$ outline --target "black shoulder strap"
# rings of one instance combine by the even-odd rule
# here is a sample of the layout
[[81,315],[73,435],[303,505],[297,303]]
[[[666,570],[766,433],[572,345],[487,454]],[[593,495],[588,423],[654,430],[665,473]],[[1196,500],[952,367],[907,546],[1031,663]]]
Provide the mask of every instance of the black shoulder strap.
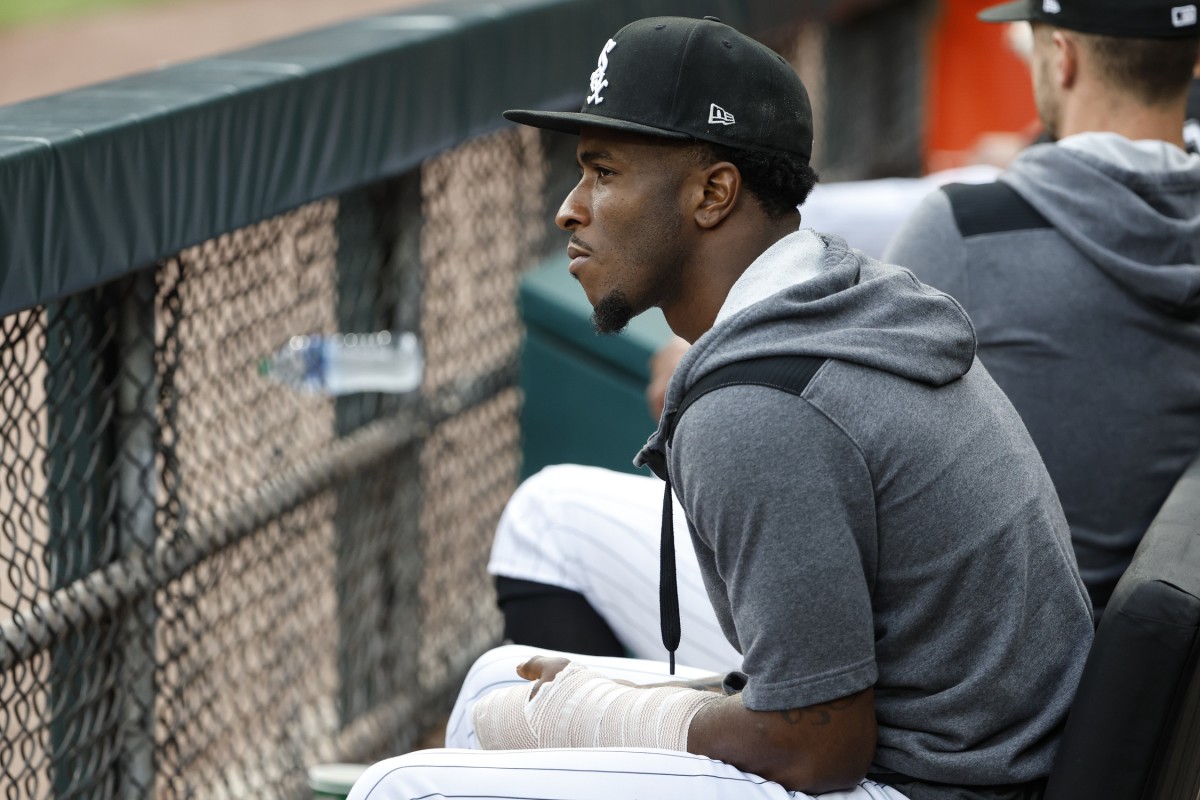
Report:
[[[730,363],[707,374],[687,390],[679,406],[666,421],[666,442],[671,443],[679,420],[696,400],[714,390],[733,385],[760,385],[799,395],[803,393],[815,374],[828,359],[820,357],[794,356],[778,356],[752,359]],[[678,648],[681,636],[673,531],[672,483],[665,462],[660,475],[665,479],[660,548],[660,621],[662,640],[669,653],[670,675],[675,673],[675,652]]]
[[815,374],[828,358],[790,355],[758,358],[734,362],[714,370],[689,387],[678,407],[667,421],[667,443],[671,442],[680,419],[695,401],[714,390],[732,385],[758,385],[777,389],[797,395],[802,394]]
[[976,184],[949,184],[941,188],[948,196],[959,232],[965,238],[977,235],[1052,227],[1048,220],[1011,187],[1003,182]]

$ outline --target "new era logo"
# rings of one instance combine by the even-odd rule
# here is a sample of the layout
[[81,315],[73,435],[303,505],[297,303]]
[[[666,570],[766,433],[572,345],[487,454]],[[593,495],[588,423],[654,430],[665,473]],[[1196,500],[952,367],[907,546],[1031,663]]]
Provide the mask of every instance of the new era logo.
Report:
[[1172,23],[1174,27],[1179,28],[1193,26],[1197,23],[1197,5],[1186,5],[1172,8],[1171,12],[1172,16]]
[[735,121],[734,115],[714,103],[710,107],[708,122],[711,124],[734,125]]
[[1042,8],[1044,13],[1051,14],[1057,14],[1061,12],[1061,6],[1058,0],[1043,0],[1043,4]]

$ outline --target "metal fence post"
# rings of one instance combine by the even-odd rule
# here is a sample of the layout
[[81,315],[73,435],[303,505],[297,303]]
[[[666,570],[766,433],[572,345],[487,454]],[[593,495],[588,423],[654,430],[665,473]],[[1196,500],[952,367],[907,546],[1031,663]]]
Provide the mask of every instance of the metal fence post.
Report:
[[[343,725],[415,687],[420,602],[418,592],[421,567],[419,540],[418,440],[376,466],[373,474],[359,473],[338,485],[335,519],[338,564],[340,705]],[[420,331],[420,256],[421,200],[419,171],[347,194],[340,199],[338,223],[338,326],[345,332],[363,332],[383,329]],[[404,405],[417,402],[418,394],[404,396],[365,394],[339,398],[336,410],[337,435],[345,436],[375,418],[389,415]]]
[[[157,479],[156,448],[158,432],[155,350],[155,271],[145,269],[126,280],[118,319],[117,431],[118,543],[121,558],[135,558],[153,549],[156,536]],[[153,593],[133,603],[123,616],[121,681],[122,735],[123,762],[121,795],[129,800],[152,800],[156,793],[155,784],[156,607]]]
[[[112,429],[104,424],[111,412],[111,398],[106,395],[111,362],[106,357],[103,291],[84,293],[47,306],[46,376],[47,418],[47,502],[49,529],[47,551],[53,591],[63,588],[117,558],[107,511],[109,475],[105,469],[113,455]],[[114,627],[100,620],[78,626],[58,637],[51,649],[49,749],[55,797],[112,796],[118,779],[113,769],[118,732],[113,720],[113,679],[108,674],[116,660]]]
[[[47,305],[46,361],[47,433],[47,505],[49,520],[47,551],[53,590],[60,590],[115,557],[106,540],[106,521],[99,511],[106,475],[88,464],[109,464],[113,446],[100,422],[104,418],[103,399],[94,396],[94,387],[103,383],[103,362],[97,350],[103,305],[95,301],[95,292]],[[111,630],[100,621],[96,626],[78,628],[60,637],[50,651],[50,726],[49,755],[56,798],[68,798],[91,776],[85,773],[90,753],[81,752],[89,732],[82,730],[88,678],[79,667],[93,659]]]
[[[48,515],[50,526],[48,549],[54,591],[118,559],[134,557],[153,546],[155,535],[156,480],[155,465],[156,411],[154,348],[154,271],[144,270],[109,286],[48,306],[46,354]],[[50,750],[56,797],[116,796],[141,799],[154,797],[155,608],[152,594],[121,611],[107,608],[119,622],[94,621],[60,638],[52,648]]]

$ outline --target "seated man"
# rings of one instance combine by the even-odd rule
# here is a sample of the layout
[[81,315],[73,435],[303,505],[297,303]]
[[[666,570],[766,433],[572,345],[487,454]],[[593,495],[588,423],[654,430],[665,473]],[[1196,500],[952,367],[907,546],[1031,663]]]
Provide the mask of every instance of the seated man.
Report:
[[[1172,3],[1140,1],[1123,5],[1081,2],[1056,15],[1026,2],[1006,4],[990,15],[991,21],[1034,20],[1032,52],[1035,95],[1046,132],[1062,142],[1031,147],[998,182],[977,190],[961,186],[931,193],[886,253],[888,258],[962,301],[977,328],[980,358],[1013,402],[1045,461],[1065,509],[1082,574],[1098,616],[1167,492],[1200,447],[1200,238],[1200,159],[1187,136],[1200,137],[1200,105],[1200,83],[1194,78],[1200,41],[1194,16],[1174,15]],[[518,490],[498,529],[490,570],[496,575],[509,637],[519,643],[650,657],[656,652],[656,622],[643,611],[657,593],[654,559],[634,556],[653,549],[657,482],[580,467],[554,467],[532,478]],[[731,657],[708,609],[694,567],[682,563],[680,585],[689,637],[688,662],[717,668]],[[675,344],[656,359],[652,392],[660,391],[681,351]],[[565,615],[563,624],[529,625],[557,611]],[[604,559],[619,553],[619,565]]]
[[[718,21],[659,17],[631,23],[606,42],[581,112],[506,112],[515,121],[578,135],[579,182],[562,204],[556,222],[569,233],[570,268],[593,305],[596,328],[617,332],[635,315],[657,305],[676,334],[693,344],[674,373],[660,430],[638,456],[677,489],[701,576],[722,630],[740,658],[719,693],[681,685],[646,688],[638,666],[619,658],[592,668],[587,660],[503,649],[483,656],[459,699],[467,733],[449,740],[527,752],[430,751],[374,764],[354,787],[354,800],[466,794],[487,797],[779,797],[834,792],[845,798],[1036,798],[1048,769],[1092,636],[1090,609],[1052,484],[1016,412],[974,356],[974,332],[959,303],[902,270],[868,259],[838,238],[798,230],[798,209],[817,177],[811,170],[812,118],[805,88],[783,58]],[[671,502],[663,514],[663,638],[670,654],[678,644],[679,618],[672,601]],[[528,682],[487,691],[511,667]]]

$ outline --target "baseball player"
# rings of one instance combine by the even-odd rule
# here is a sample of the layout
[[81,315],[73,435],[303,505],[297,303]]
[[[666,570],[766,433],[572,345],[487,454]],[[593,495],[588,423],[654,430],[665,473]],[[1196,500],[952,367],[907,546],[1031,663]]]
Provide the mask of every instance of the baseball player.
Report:
[[[1053,120],[1062,102],[1093,107],[1106,117],[1080,126],[1078,111],[1044,139],[1067,138],[1064,146],[1035,148],[998,184],[969,193],[961,186],[933,194],[886,256],[961,301],[979,329],[979,357],[1020,412],[1054,480],[1072,532],[1083,577],[1098,614],[1166,493],[1200,446],[1196,376],[1200,374],[1198,330],[1193,322],[1195,257],[1183,245],[1199,240],[1185,231],[1196,224],[1196,154],[1200,152],[1200,79],[1191,78],[1200,28],[1188,5],[1162,2],[1101,3],[1081,1],[1060,12],[1025,2],[990,12],[1000,20],[1033,19],[1039,24],[1038,58],[1044,75],[1036,87]],[[653,609],[658,591],[656,519],[662,490],[657,480],[583,466],[552,466],[530,477],[513,496],[497,530],[489,568],[496,580],[508,638],[515,642],[599,654],[657,657],[662,648]],[[713,615],[689,547],[679,544],[679,591],[685,636],[678,655],[688,664],[719,670],[737,662]],[[666,384],[688,343],[676,339],[654,356],[648,393],[654,419],[660,416]],[[1050,78],[1051,31],[1058,31],[1088,94],[1073,87],[1062,100]],[[1067,166],[1090,171],[1088,159],[1100,160],[1095,191],[1072,191],[1080,206],[1063,206],[1054,195],[1068,180]],[[871,181],[836,184],[848,208],[875,199],[858,195]],[[817,191],[804,205],[806,227],[836,222],[827,214],[813,214]],[[1145,364],[1151,353],[1157,366],[1133,387],[1124,376]],[[1034,39],[1027,23],[1020,48],[1026,61],[1034,57]],[[1007,183],[1037,207],[1027,207],[1003,189]],[[984,173],[955,175],[955,182],[983,182]],[[1161,120],[1161,131],[1134,130],[1146,120]],[[686,543],[687,528],[677,510],[676,537]],[[878,222],[869,208],[858,222]],[[1006,228],[977,222],[1009,219]],[[860,240],[849,236],[855,246],[877,256]],[[1182,141],[1174,135],[1186,113]],[[1009,204],[985,205],[999,196]]]
[[[506,111],[514,121],[578,136],[579,179],[555,220],[569,235],[570,269],[593,305],[596,329],[613,333],[650,306],[660,307],[674,332],[692,345],[670,381],[660,430],[637,457],[663,479],[661,624],[669,664],[504,648],[483,655],[463,686],[444,750],[417,752],[374,764],[354,786],[352,800],[460,796],[506,798],[713,797],[834,797],[844,800],[1038,797],[1093,634],[1090,609],[1051,482],[1017,414],[977,360],[973,328],[957,301],[827,235],[799,229],[798,209],[817,178],[811,169],[812,117],[806,91],[786,60],[717,20],[658,17],[633,22],[604,42],[580,112]],[[721,676],[674,664],[681,628],[675,583],[675,516],[681,517],[715,618],[740,668]]]

